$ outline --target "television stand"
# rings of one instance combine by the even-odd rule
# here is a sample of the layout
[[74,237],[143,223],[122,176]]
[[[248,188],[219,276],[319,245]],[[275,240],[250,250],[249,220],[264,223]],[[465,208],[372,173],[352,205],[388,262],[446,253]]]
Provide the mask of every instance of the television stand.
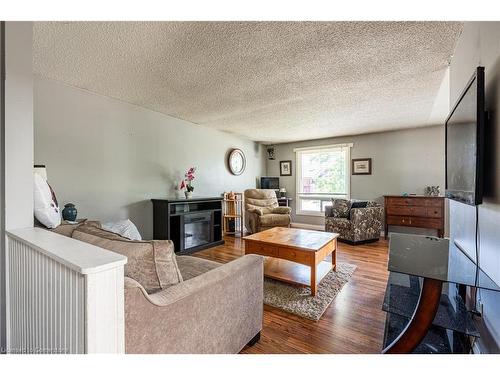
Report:
[[500,287],[493,281],[463,252],[453,243],[448,240],[435,237],[401,234],[391,234],[388,268],[390,273],[382,309],[387,312],[383,354],[410,353],[471,353],[470,337],[479,337],[479,332],[475,324],[471,311],[467,309],[466,288],[470,287],[500,292]]
[[152,199],[153,207],[153,238],[157,240],[173,240],[175,252],[179,254],[190,254],[208,248],[219,245],[224,244],[222,236],[222,197],[199,197],[201,198],[181,199],[174,198],[160,199]]

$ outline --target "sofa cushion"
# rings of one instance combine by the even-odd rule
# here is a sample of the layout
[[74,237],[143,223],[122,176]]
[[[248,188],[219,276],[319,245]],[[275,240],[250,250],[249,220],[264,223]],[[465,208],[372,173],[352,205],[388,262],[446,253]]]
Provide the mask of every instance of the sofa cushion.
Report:
[[73,238],[86,242],[123,255],[127,256],[128,260],[125,266],[125,276],[132,278],[139,282],[149,293],[167,288],[182,281],[182,276],[177,264],[172,241],[140,241],[130,240],[117,234],[102,229],[96,226],[86,225],[81,225],[73,231]]
[[126,220],[122,220],[111,222],[103,223],[102,228],[106,230],[120,235],[126,238],[133,240],[143,240],[135,224],[129,219],[124,219]]
[[219,267],[223,264],[217,262],[195,257],[191,256],[176,256],[177,263],[181,273],[184,282],[185,281],[198,276],[218,267]]
[[337,199],[333,198],[332,201],[332,208],[331,215],[332,217],[347,218],[349,217],[349,212],[351,208],[351,203],[349,200],[345,199]]
[[55,228],[51,229],[48,229],[49,231],[69,237],[72,237],[74,230],[76,230],[79,226],[84,225],[99,227],[101,225],[99,221],[93,221],[85,219],[82,220],[77,223],[71,222],[70,222],[63,220],[59,226]]
[[61,224],[57,227],[52,229],[49,229],[50,231],[67,237],[72,237],[73,231],[81,225],[81,223],[74,224],[63,221],[62,220]]

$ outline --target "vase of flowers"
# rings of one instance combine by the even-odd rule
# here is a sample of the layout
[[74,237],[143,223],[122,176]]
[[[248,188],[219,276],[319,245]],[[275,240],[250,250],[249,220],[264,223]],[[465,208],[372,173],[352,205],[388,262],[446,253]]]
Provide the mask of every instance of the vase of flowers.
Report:
[[181,185],[181,189],[184,188],[186,189],[184,193],[185,193],[186,199],[190,199],[192,196],[194,189],[194,185],[193,187],[192,182],[195,178],[195,173],[196,169],[195,167],[191,167],[185,174],[185,178],[182,183]]

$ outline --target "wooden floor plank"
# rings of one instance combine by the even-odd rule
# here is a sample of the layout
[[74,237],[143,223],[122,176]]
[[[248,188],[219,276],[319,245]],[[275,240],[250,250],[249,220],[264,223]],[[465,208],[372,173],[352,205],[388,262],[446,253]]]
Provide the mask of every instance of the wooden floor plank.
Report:
[[[388,242],[382,239],[377,242],[355,246],[338,242],[338,261],[354,264],[358,267],[350,280],[343,288],[318,322],[308,320],[269,306],[264,305],[264,319],[261,340],[252,347],[243,349],[242,353],[274,354],[287,353],[377,353],[381,351],[384,332],[385,314],[381,309],[388,275],[387,267],[388,251]],[[239,237],[225,236],[225,244],[193,254],[199,257],[225,263],[244,255],[244,242]]]

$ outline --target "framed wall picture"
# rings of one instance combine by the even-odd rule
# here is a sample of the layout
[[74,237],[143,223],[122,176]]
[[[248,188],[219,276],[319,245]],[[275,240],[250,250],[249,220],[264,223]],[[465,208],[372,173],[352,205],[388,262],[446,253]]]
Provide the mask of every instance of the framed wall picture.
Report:
[[361,158],[359,159],[352,159],[352,175],[371,175],[372,173],[372,159],[370,158]]
[[292,174],[292,161],[290,160],[286,160],[288,161],[280,161],[280,176],[291,176]]

